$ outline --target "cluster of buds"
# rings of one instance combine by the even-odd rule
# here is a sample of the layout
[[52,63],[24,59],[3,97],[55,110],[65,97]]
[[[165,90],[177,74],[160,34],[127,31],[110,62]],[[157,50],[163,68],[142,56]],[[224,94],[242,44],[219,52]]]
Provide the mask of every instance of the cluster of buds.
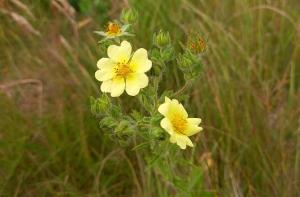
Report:
[[183,71],[185,79],[188,80],[193,79],[199,75],[202,69],[202,62],[200,56],[203,52],[204,53],[207,47],[206,45],[206,41],[201,37],[197,34],[193,33],[188,36],[186,47],[184,50],[184,52],[177,57],[177,61],[179,68]]
[[127,146],[130,140],[129,138],[136,129],[128,119],[124,118],[124,116],[121,111],[120,108],[112,103],[106,94],[102,94],[99,98],[96,99],[90,96],[91,113],[97,117],[104,117],[100,122],[100,124],[101,128],[110,129],[112,129],[112,132],[108,133],[109,137],[119,142],[120,145]]
[[192,51],[187,50],[183,52],[185,53],[179,54],[179,56],[177,58],[177,62],[179,67],[182,71],[186,80],[190,80],[196,78],[200,73],[202,69],[202,63],[200,58],[196,55],[191,52]]
[[161,30],[157,33],[154,33],[152,41],[154,46],[156,46],[151,50],[152,61],[155,62],[154,66],[153,68],[155,73],[157,74],[161,73],[162,69],[165,67],[166,63],[174,59],[175,55],[175,52],[171,42],[171,38],[169,32],[168,32]]

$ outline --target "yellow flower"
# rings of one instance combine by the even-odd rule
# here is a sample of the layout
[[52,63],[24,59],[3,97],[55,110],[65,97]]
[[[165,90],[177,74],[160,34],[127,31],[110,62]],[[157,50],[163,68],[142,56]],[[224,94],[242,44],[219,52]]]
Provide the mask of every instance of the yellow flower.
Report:
[[193,144],[189,137],[201,131],[203,128],[198,126],[201,122],[201,118],[188,118],[188,115],[182,104],[179,103],[178,100],[174,99],[171,100],[167,97],[165,97],[165,103],[161,104],[158,109],[158,110],[164,117],[161,121],[161,127],[167,131],[170,135],[170,142],[172,143],[176,143],[181,149],[185,149],[187,145],[193,147]]
[[93,32],[99,35],[105,37],[99,42],[102,42],[108,39],[112,39],[123,36],[132,36],[134,35],[128,32],[127,31],[130,26],[130,24],[128,24],[120,26],[118,23],[114,22],[109,22],[107,26],[106,31],[95,31]]
[[145,72],[149,71],[152,66],[152,62],[148,58],[147,50],[141,48],[134,52],[134,53],[131,57],[132,48],[130,43],[126,41],[123,41],[120,46],[110,45],[107,50],[108,58],[101,58],[97,63],[97,67],[100,69],[96,71],[95,76],[97,80],[102,81],[101,87],[101,91],[110,93],[112,97],[118,97],[126,90],[127,94],[133,96],[137,95],[139,93],[140,89],[145,88],[148,84],[148,78]]

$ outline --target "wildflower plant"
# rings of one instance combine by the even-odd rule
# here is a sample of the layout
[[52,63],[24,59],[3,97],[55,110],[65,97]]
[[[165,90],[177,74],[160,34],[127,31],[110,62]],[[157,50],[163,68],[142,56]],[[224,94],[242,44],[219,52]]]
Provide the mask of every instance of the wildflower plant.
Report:
[[[182,53],[177,53],[173,47],[169,33],[164,31],[160,31],[153,36],[153,44],[151,49],[140,48],[133,52],[133,45],[122,37],[126,36],[121,34],[117,37],[109,37],[113,40],[101,43],[104,47],[108,42],[108,46],[106,51],[107,57],[101,57],[97,63],[98,70],[95,71],[95,78],[102,83],[100,87],[102,94],[98,99],[92,98],[92,112],[97,115],[102,117],[100,124],[102,126],[107,126],[112,129],[120,124],[124,126],[126,121],[137,134],[145,132],[146,134],[158,139],[165,139],[166,135],[165,131],[170,134],[170,141],[179,145],[180,148],[185,149],[187,145],[193,147],[193,144],[188,137],[197,133],[203,129],[197,125],[201,123],[201,118],[188,118],[188,114],[181,103],[175,97],[183,98],[187,95],[181,95],[188,87],[187,85],[194,81],[200,73],[202,68],[201,56],[198,55],[204,50],[192,50],[197,43],[193,43],[191,48],[191,41],[189,37],[187,46],[183,48]],[[168,75],[171,70],[168,65],[175,62],[183,73],[186,83],[177,92],[168,90],[163,91],[159,89],[159,84],[164,78],[164,74]],[[119,103],[110,97],[119,97],[125,92],[131,96],[137,96],[131,100],[137,100],[144,110],[138,110],[141,108],[132,109],[132,112],[128,115],[123,114]],[[129,21],[134,22],[135,17],[131,16],[133,10],[129,10],[129,15],[126,11],[122,13],[122,17]],[[181,141],[175,137],[179,134],[186,137]],[[198,47],[197,48],[203,47],[202,41]],[[124,127],[123,133],[128,128]],[[111,30],[117,33],[119,30]],[[120,27],[110,27],[113,29]],[[115,118],[122,118],[117,120]],[[148,72],[149,76],[145,73]]]
[[[157,163],[159,167],[165,166],[158,163],[165,162],[163,158],[168,156],[172,157],[177,154],[179,150],[183,150],[189,147],[194,147],[196,142],[193,143],[193,135],[199,135],[203,129],[200,124],[201,120],[199,117],[191,118],[182,103],[187,103],[188,95],[184,93],[189,89],[200,74],[202,70],[202,61],[201,56],[202,50],[192,50],[187,44],[177,51],[173,44],[169,33],[161,30],[153,35],[153,41],[150,47],[143,46],[142,48],[138,48],[126,35],[121,33],[114,36],[109,36],[105,33],[106,38],[100,42],[100,47],[106,55],[98,60],[97,65],[98,69],[95,72],[95,78],[101,83],[100,88],[101,95],[97,98],[90,97],[92,113],[100,119],[100,126],[111,138],[122,146],[143,152],[147,163],[153,165]],[[171,79],[175,69],[179,69],[182,73],[184,77],[184,84],[174,90],[168,90],[164,81]],[[121,14],[121,20],[126,22],[129,26],[134,25],[138,15],[130,9]],[[125,91],[130,97],[126,96]]]

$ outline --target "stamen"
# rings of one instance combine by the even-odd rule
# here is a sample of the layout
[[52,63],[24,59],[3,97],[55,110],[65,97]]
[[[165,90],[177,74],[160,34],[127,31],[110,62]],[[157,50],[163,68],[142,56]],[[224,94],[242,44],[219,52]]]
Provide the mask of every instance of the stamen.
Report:
[[171,121],[173,126],[174,130],[179,133],[184,134],[185,129],[187,124],[187,120],[185,118],[178,116],[174,116],[176,117],[173,117]]
[[116,35],[120,33],[121,31],[120,26],[116,23],[109,22],[109,23],[107,27],[106,33],[109,35]]
[[129,73],[133,72],[132,71],[129,66],[129,65],[122,62],[118,63],[117,68],[115,68],[115,72],[117,76],[119,76],[126,77]]

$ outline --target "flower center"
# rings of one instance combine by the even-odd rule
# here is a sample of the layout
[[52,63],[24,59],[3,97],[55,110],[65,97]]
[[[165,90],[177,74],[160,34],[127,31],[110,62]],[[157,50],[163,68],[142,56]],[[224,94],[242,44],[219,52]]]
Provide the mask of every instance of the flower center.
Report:
[[179,133],[184,134],[185,128],[186,130],[187,120],[185,118],[178,116],[174,116],[176,117],[173,117],[171,121],[173,126],[174,130]]
[[124,63],[118,63],[117,68],[115,68],[115,72],[117,76],[126,77],[129,73],[133,72],[132,71],[129,66],[128,64]]
[[120,33],[121,32],[120,27],[117,23],[115,23],[109,22],[108,27],[107,25],[106,33],[109,35],[116,35]]

